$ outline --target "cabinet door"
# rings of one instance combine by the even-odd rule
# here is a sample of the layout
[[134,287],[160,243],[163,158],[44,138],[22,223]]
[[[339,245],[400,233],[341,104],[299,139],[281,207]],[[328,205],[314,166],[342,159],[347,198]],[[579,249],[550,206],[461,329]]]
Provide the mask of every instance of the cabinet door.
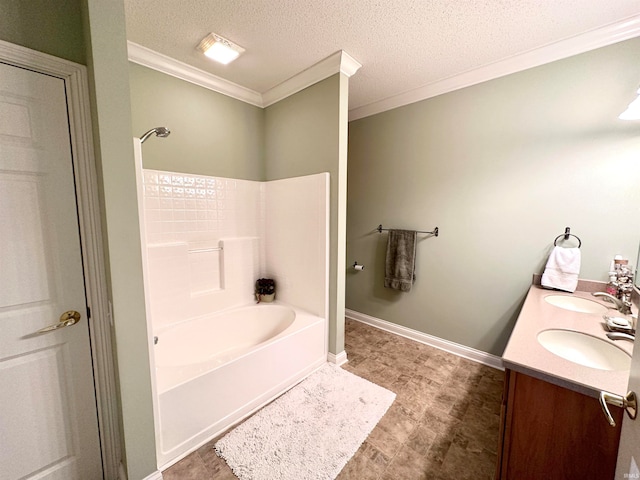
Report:
[[505,480],[522,480],[543,478],[548,480],[573,478],[601,480],[614,478],[623,411],[619,407],[611,410],[617,425],[614,429],[604,419],[597,399],[512,371],[506,371],[509,378],[501,449],[502,459],[498,478]]

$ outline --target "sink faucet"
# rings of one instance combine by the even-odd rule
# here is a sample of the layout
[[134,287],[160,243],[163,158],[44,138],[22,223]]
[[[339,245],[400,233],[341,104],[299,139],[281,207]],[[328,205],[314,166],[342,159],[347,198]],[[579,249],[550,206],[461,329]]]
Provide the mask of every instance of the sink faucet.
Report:
[[602,297],[611,302],[615,305],[615,307],[620,313],[624,315],[631,314],[631,302],[625,300],[621,300],[605,292],[595,292],[591,294],[595,297]]
[[624,333],[620,332],[610,332],[605,335],[612,340],[628,340],[632,342],[634,342],[635,338],[635,335],[633,334]]

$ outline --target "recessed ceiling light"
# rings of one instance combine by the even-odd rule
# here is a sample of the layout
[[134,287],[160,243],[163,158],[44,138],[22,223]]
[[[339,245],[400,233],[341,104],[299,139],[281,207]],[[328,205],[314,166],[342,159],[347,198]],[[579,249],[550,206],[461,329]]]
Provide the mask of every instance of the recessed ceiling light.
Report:
[[211,33],[201,41],[197,48],[201,51],[208,57],[218,62],[226,65],[236,59],[245,49],[224,38],[214,33]]

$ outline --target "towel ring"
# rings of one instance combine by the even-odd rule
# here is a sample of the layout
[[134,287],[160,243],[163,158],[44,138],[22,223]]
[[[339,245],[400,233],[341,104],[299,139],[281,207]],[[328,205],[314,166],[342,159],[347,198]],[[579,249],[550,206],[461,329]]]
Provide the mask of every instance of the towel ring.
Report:
[[565,239],[563,240],[568,240],[570,235],[577,239],[578,243],[579,241],[578,248],[582,247],[581,246],[581,241],[579,237],[575,235],[570,233],[570,228],[566,226],[565,233],[557,236],[554,241],[554,246],[557,246],[557,241],[561,238]]

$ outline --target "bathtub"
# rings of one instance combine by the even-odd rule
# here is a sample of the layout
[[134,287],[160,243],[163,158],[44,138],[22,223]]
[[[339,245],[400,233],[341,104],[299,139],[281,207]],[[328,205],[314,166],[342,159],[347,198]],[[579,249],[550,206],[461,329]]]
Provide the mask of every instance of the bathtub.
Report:
[[287,390],[325,362],[327,357],[327,332],[325,319],[288,305],[275,303],[248,306],[186,321],[156,333],[158,339],[154,349],[157,399],[156,432],[158,463],[160,469],[166,468]]

